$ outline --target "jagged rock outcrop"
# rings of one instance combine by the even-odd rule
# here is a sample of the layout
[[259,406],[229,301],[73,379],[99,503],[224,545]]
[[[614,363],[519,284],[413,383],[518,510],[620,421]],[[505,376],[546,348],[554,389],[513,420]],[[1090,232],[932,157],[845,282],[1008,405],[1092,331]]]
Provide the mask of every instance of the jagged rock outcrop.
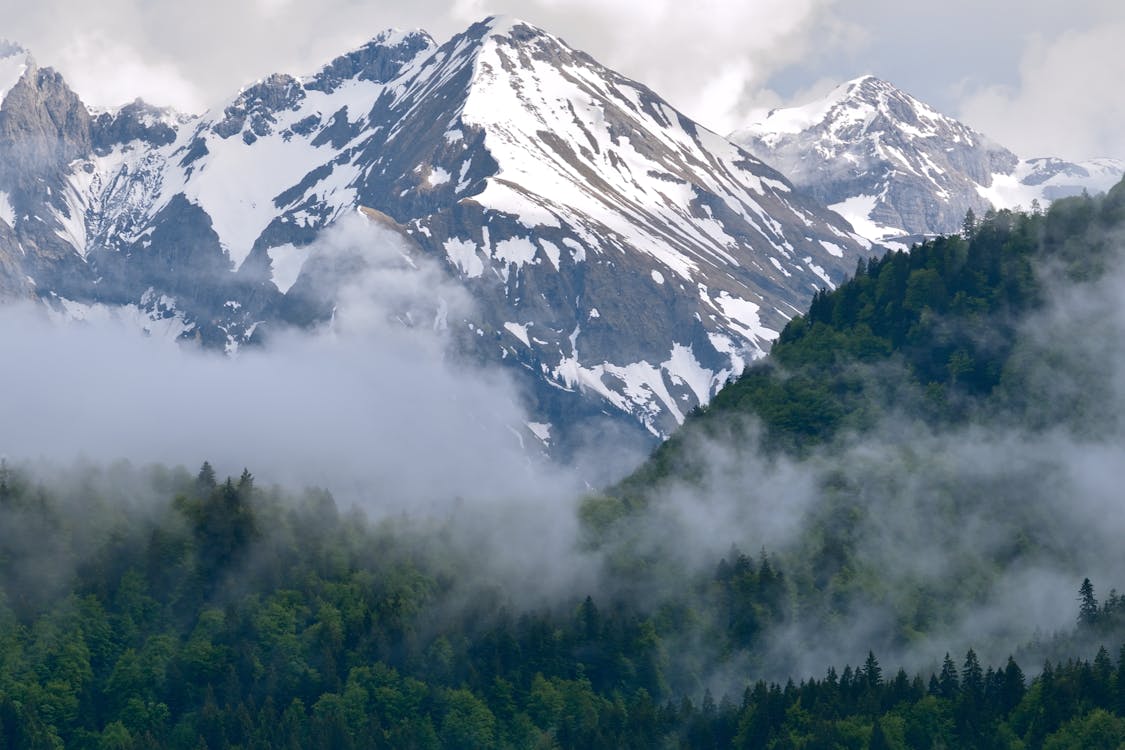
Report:
[[800,107],[775,110],[762,121],[730,134],[731,139],[786,174],[803,191],[842,214],[863,236],[880,241],[905,236],[945,234],[959,231],[969,209],[979,216],[992,208],[1029,207],[1034,200],[1044,203],[1061,196],[1108,189],[1125,172],[1125,162],[1108,159],[1076,164],[1056,159],[1021,160],[1014,153],[958,121],[944,115],[887,82],[866,75],[838,87],[822,99]]
[[591,417],[623,418],[655,438],[665,435],[768,344],[817,289],[841,281],[872,248],[841,220],[748,153],[686,118],[645,86],[621,76],[539,28],[494,17],[439,45],[423,32],[387,32],[307,78],[273,75],[245,89],[226,106],[197,118],[182,118],[137,103],[84,120],[69,116],[75,139],[50,200],[22,195],[65,245],[75,277],[64,284],[30,273],[40,297],[72,305],[125,304],[162,319],[177,317],[183,335],[217,347],[236,348],[280,325],[313,325],[331,313],[316,285],[302,281],[323,230],[361,206],[381,213],[468,289],[476,303],[471,319],[448,322],[460,352],[509,365],[527,385],[540,437],[557,443]]

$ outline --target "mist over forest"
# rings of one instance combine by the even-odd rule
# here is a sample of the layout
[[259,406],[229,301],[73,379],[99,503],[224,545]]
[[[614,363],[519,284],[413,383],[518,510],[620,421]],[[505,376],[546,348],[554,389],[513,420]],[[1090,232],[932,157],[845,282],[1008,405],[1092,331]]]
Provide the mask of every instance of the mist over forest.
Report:
[[337,308],[318,331],[271,331],[263,344],[226,357],[148,335],[96,307],[66,326],[29,307],[0,307],[0,414],[0,747],[722,747],[1067,747],[1095,736],[1125,740],[1125,602],[1111,587],[1125,585],[1119,474],[1125,439],[1125,182],[1105,196],[1060,199],[1046,212],[994,212],[955,235],[859,264],[854,280],[816,297],[807,313],[790,322],[767,359],[754,364],[651,455],[602,437],[564,466],[529,441],[519,388],[501,372],[467,365],[451,347],[448,328],[473,303],[389,232],[359,219],[342,222],[312,249]]

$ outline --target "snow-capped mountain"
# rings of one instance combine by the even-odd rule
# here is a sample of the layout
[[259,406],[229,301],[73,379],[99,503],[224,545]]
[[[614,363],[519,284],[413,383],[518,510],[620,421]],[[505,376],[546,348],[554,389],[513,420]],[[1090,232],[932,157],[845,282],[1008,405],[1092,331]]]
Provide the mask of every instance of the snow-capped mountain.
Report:
[[696,125],[641,84],[622,77],[546,32],[514,19],[490,18],[439,46],[425,32],[386,32],[304,79],[276,74],[247,88],[223,108],[191,119],[136,103],[118,110],[89,113],[56,74],[27,62],[0,106],[0,158],[42,139],[60,147],[21,165],[0,159],[0,246],[0,273],[8,296],[35,295],[72,311],[97,303],[126,306],[169,330],[216,347],[237,348],[277,324],[310,325],[330,315],[332,306],[309,280],[314,239],[337,218],[362,207],[445,265],[477,300],[474,320],[450,322],[466,351],[511,365],[527,378],[538,418],[564,432],[588,415],[623,413],[654,436],[663,436],[769,344],[788,318],[802,310],[816,289],[841,281],[873,247],[813,199],[796,192],[785,178],[727,140]]
[[787,175],[797,186],[845,217],[860,234],[880,242],[900,237],[958,232],[968,209],[980,216],[990,208],[1028,207],[1034,199],[1044,204],[1054,199],[1086,190],[1099,193],[1117,182],[1125,170],[1125,162],[1105,158],[1077,164],[1055,159],[1024,160],[958,121],[944,115],[888,83],[869,75],[840,85],[822,99],[803,106],[774,110],[762,121],[732,133],[729,138]]

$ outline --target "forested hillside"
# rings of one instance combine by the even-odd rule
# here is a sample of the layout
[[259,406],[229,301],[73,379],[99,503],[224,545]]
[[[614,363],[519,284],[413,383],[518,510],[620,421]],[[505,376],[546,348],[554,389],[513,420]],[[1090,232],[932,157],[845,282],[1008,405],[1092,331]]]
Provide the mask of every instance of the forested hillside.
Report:
[[[1125,183],[1119,183],[1106,196],[1069,198],[1055,202],[1046,213],[991,212],[978,222],[970,213],[963,235],[940,237],[868,262],[860,261],[854,278],[834,291],[817,293],[806,315],[796,317],[785,327],[767,359],[750,367],[693,416],[693,424],[662,446],[653,462],[641,472],[642,484],[662,473],[694,432],[727,423],[731,415],[751,415],[763,424],[768,445],[800,454],[843,433],[871,430],[886,416],[909,413],[943,425],[962,424],[975,418],[1045,427],[1065,423],[1077,429],[1095,429],[1105,411],[1098,406],[1098,393],[1075,393],[1066,403],[1045,403],[1029,390],[1039,355],[1052,343],[1063,349],[1053,357],[1068,375],[1081,363],[1066,362],[1065,341],[1035,341],[1026,325],[1056,295],[1104,281],[1107,272],[1119,273],[1125,242]],[[1066,331],[1067,336],[1097,334],[1092,331]]]
[[967,224],[964,236],[944,238],[861,265],[854,281],[816,297],[808,313],[790,322],[769,359],[748,369],[629,480],[578,505],[579,537],[565,554],[543,540],[472,533],[507,511],[458,503],[452,511],[385,517],[339,507],[327,491],[265,487],[248,473],[222,481],[211,469],[3,465],[0,469],[0,747],[684,748],[1009,748],[1118,747],[1125,739],[1125,598],[1093,588],[1120,583],[1125,565],[1117,472],[1122,448],[1122,229],[1125,224],[1125,184],[1107,196],[1060,200],[1045,214],[998,213]]
[[[767,684],[744,672],[745,688],[724,696],[685,690],[683,639],[707,620],[728,652],[751,644],[762,629],[782,618],[784,575],[765,556],[756,560],[734,552],[680,595],[684,607],[653,610],[617,597],[576,597],[545,609],[527,610],[492,586],[471,582],[472,574],[437,542],[450,530],[422,530],[402,522],[370,524],[357,514],[341,513],[322,491],[295,497],[257,488],[250,474],[218,483],[206,464],[195,479],[182,470],[84,469],[52,489],[6,467],[0,475],[0,556],[4,596],[0,610],[0,747],[195,748],[803,747],[1023,747],[1093,747],[1091,738],[1125,741],[1125,652],[1051,666],[1029,683],[1016,660],[987,666],[971,652],[928,673],[885,672],[873,653],[861,665],[829,669],[823,678]],[[1125,602],[1115,595],[1099,606],[1091,588],[1084,588],[1076,638],[1119,641],[1125,634]],[[130,487],[127,500],[101,494],[107,486]],[[171,494],[163,503],[145,493]]]

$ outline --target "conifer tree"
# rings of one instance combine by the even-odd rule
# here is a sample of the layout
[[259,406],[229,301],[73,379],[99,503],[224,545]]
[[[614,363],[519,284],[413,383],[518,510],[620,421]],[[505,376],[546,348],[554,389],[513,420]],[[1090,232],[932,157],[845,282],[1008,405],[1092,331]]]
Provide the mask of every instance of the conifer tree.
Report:
[[10,471],[6,459],[0,457],[0,508],[8,503],[13,493],[10,484]]
[[950,700],[956,699],[959,692],[959,682],[956,667],[948,652],[945,656],[938,681],[939,685],[939,692],[941,697]]
[[977,227],[977,220],[974,211],[969,207],[963,220],[962,229],[962,234],[965,239],[970,239],[972,238]]
[[1080,588],[1079,597],[1080,606],[1079,609],[1078,622],[1079,626],[1091,627],[1097,623],[1099,611],[1099,606],[1094,594],[1094,588],[1089,578],[1085,578]]
[[1120,649],[1114,681],[1114,708],[1119,715],[1125,715],[1125,644],[1123,644]]
[[213,490],[217,487],[216,475],[212,466],[208,461],[204,461],[197,476],[196,484],[200,495],[206,497]]
[[984,684],[981,666],[973,648],[968,650],[961,674],[962,693],[966,700],[973,702],[978,702],[983,698],[984,690]]
[[1026,688],[1024,675],[1021,669],[1012,656],[1009,656],[1003,673],[1002,688],[1000,700],[1001,710],[1006,713],[1015,708],[1022,699]]
[[869,689],[874,690],[882,685],[882,670],[873,652],[874,651],[870,651],[864,665],[862,673],[864,681]]

